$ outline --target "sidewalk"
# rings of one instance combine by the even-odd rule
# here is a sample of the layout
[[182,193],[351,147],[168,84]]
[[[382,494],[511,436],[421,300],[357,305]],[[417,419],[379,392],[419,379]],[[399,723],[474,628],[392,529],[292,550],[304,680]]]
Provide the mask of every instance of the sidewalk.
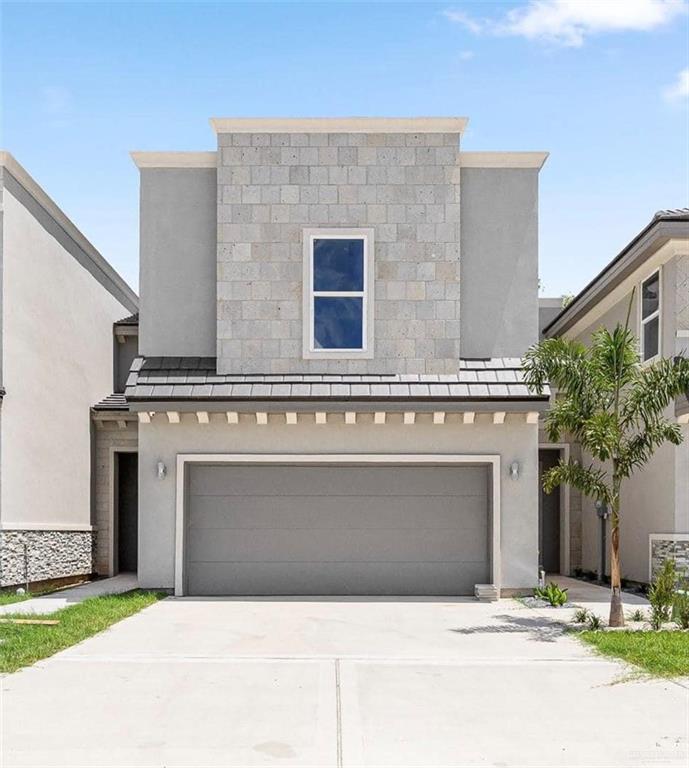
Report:
[[[571,602],[596,614],[607,623],[609,615],[610,597],[610,587],[602,586],[589,582],[557,574],[549,574],[546,578],[546,583],[553,581],[562,588],[568,590],[568,597]],[[649,602],[643,597],[622,591],[622,599],[626,615],[639,607],[645,611],[649,606]]]
[[124,573],[110,578],[98,580],[31,599],[21,602],[0,606],[0,615],[15,614],[48,614],[58,611],[71,605],[77,604],[89,598],[105,595],[123,593],[137,588],[138,584],[136,574],[130,573]]

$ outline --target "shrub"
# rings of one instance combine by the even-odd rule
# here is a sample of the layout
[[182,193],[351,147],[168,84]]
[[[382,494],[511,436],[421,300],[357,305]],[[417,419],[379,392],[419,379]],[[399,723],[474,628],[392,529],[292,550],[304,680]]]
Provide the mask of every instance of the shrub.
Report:
[[567,589],[563,589],[553,582],[551,582],[545,587],[539,587],[535,589],[534,593],[536,597],[545,601],[554,607],[559,607],[563,605],[567,602]]
[[679,625],[683,629],[689,629],[689,577],[685,575],[680,581],[679,586],[673,597],[672,617]]
[[629,615],[629,620],[635,622],[640,622],[645,621],[646,618],[644,613],[641,609],[637,608]]
[[587,624],[588,630],[593,631],[597,631],[602,629],[603,625],[602,621],[598,615],[594,613],[590,613],[588,617]]
[[584,608],[579,608],[575,611],[573,619],[575,623],[586,623],[589,616],[588,610]]
[[676,572],[674,559],[667,559],[653,581],[648,591],[648,597],[651,607],[650,623],[653,629],[659,630],[663,623],[670,621],[676,582]]

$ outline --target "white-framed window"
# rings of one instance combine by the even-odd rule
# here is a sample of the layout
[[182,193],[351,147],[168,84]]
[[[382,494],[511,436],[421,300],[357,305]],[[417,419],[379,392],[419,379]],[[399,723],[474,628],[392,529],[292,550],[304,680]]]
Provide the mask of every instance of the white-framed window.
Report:
[[641,358],[643,362],[651,361],[661,355],[661,270],[656,270],[640,284],[640,334]]
[[373,230],[368,228],[360,229],[327,228],[304,230],[304,357],[308,359],[330,359],[371,358],[373,354],[373,300],[374,286],[373,253]]

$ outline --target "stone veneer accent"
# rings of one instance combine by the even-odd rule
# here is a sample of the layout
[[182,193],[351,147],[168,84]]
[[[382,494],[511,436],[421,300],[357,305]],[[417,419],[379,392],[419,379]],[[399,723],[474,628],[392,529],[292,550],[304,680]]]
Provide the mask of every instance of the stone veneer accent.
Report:
[[100,575],[108,576],[110,572],[111,546],[110,537],[111,517],[113,513],[111,506],[113,491],[111,487],[112,474],[111,467],[111,459],[112,451],[127,449],[135,451],[138,447],[138,422],[126,420],[126,428],[121,428],[115,420],[103,421],[95,420],[96,429],[95,438],[95,520],[97,531],[94,552],[94,571]]
[[675,560],[676,567],[678,572],[684,573],[689,577],[689,534],[680,539],[669,533],[666,538],[651,538],[651,578],[654,578],[656,574],[662,567],[665,560],[671,558]]
[[[386,373],[438,373],[455,372],[460,352],[459,283],[459,134],[382,134],[378,133],[302,134],[239,133],[218,135],[218,257],[217,352],[219,373]],[[303,228],[373,227],[375,242],[375,359],[302,360],[302,324]]]
[[[92,555],[95,535],[89,531],[23,530],[2,530],[0,534],[0,587],[10,586],[76,575],[87,575],[93,572]],[[25,564],[24,548],[26,544],[27,556]]]

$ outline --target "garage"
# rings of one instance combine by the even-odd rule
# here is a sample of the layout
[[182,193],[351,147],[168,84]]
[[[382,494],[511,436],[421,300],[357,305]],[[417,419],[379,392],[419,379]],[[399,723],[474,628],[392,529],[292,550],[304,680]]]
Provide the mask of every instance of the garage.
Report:
[[490,466],[469,464],[444,466],[411,463],[375,465],[210,464],[194,463],[187,469],[184,520],[184,593],[196,595],[472,595],[476,583],[490,583]]

